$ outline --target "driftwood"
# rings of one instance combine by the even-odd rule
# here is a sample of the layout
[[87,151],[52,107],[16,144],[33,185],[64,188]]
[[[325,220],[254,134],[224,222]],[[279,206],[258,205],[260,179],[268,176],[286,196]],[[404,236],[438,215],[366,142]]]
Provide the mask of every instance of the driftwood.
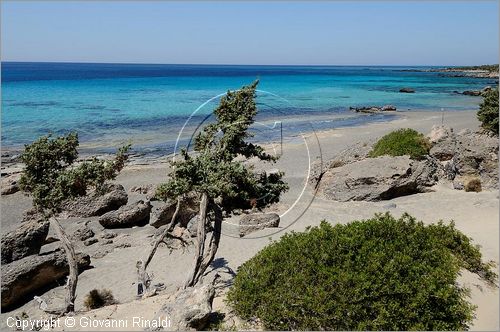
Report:
[[78,265],[74,248],[68,237],[64,231],[60,223],[56,217],[52,216],[50,220],[51,225],[53,226],[58,237],[65,251],[69,268],[69,273],[66,285],[67,292],[65,298],[65,304],[63,308],[49,309],[46,303],[42,298],[35,296],[34,298],[39,304],[40,309],[47,313],[61,316],[65,314],[74,312],[75,307],[76,291],[78,280]]
[[180,209],[182,197],[178,197],[176,208],[169,224],[167,225],[162,233],[155,242],[146,260],[144,261],[139,261],[136,263],[138,278],[138,282],[137,297],[146,297],[154,295],[156,293],[156,289],[150,289],[152,276],[147,273],[147,268],[152,260],[160,244],[167,238],[173,238],[179,240],[183,243],[185,242],[182,238],[175,236],[171,234],[176,224],[176,219]]

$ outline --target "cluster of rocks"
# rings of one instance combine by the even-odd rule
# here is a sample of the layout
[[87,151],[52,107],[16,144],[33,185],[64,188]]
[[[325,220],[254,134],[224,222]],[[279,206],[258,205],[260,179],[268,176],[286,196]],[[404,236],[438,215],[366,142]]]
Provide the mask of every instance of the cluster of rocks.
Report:
[[373,106],[353,107],[349,107],[349,109],[356,112],[367,113],[378,113],[390,111],[395,111],[397,110],[395,106],[391,105],[385,105],[383,106]]
[[442,126],[435,126],[427,137],[432,145],[428,156],[421,160],[413,160],[408,156],[384,156],[369,159],[368,155],[372,148],[372,144],[358,144],[351,148],[344,151],[336,158],[327,163],[324,169],[320,170],[316,168],[313,173],[312,183],[325,198],[340,201],[372,201],[387,200],[401,196],[430,191],[432,186],[441,180],[446,181],[453,181],[454,189],[463,189],[467,191],[479,191],[485,188],[498,188],[498,138],[482,133],[476,133],[466,130],[454,134],[452,129]]
[[492,87],[490,86],[486,86],[486,87],[480,90],[467,90],[460,93],[459,91],[453,91],[454,93],[459,94],[471,96],[482,96],[487,92],[492,90]]
[[[90,266],[90,258],[101,258],[115,249],[130,247],[131,243],[119,241],[129,234],[118,234],[112,230],[150,225],[160,232],[169,224],[176,209],[176,201],[159,202],[161,201],[140,200],[130,203],[128,195],[123,186],[115,183],[106,187],[104,192],[91,192],[86,196],[64,202],[60,218],[71,241],[77,250],[83,250],[87,254],[79,253],[80,272]],[[64,283],[61,279],[68,275],[69,269],[64,252],[61,248],[56,235],[50,228],[50,223],[34,210],[28,210],[18,228],[4,234],[1,239],[2,253],[1,257],[2,267],[2,311],[28,300],[27,296],[40,289]],[[176,236],[184,238],[188,242],[196,237],[199,211],[199,198],[195,195],[188,195],[181,201],[181,207],[177,215],[176,226],[173,231]],[[255,213],[243,215],[240,222],[240,236],[244,236],[260,229],[279,226],[279,218],[278,214]],[[148,186],[148,190],[136,189],[140,194],[147,195],[152,193]]]

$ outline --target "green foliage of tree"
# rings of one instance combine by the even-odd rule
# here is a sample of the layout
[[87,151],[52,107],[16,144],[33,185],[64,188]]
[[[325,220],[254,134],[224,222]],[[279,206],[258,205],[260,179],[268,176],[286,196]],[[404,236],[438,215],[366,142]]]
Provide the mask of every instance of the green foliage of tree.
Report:
[[480,106],[480,108],[477,114],[478,118],[481,123],[483,128],[497,135],[499,134],[499,105],[498,100],[499,96],[499,92],[498,88],[484,92],[483,96],[484,98]]
[[162,199],[174,198],[190,192],[205,193],[213,199],[219,198],[223,209],[229,212],[236,208],[248,208],[250,199],[258,199],[257,204],[262,207],[278,201],[280,194],[289,187],[282,181],[283,173],[267,174],[255,174],[252,168],[236,158],[240,156],[247,158],[255,157],[261,160],[273,162],[278,158],[265,153],[263,147],[244,141],[253,136],[248,130],[253,123],[257,112],[255,101],[255,91],[258,81],[235,92],[229,91],[226,96],[221,98],[220,104],[214,112],[216,122],[209,124],[196,136],[194,144],[195,155],[189,155],[186,150],[181,150],[180,157],[172,163],[173,172],[168,182],[159,186],[156,196]]
[[34,204],[37,209],[53,214],[59,211],[61,203],[66,199],[85,195],[89,187],[103,190],[106,181],[114,179],[124,166],[128,157],[129,145],[120,148],[114,159],[110,161],[100,160],[94,157],[91,161],[85,161],[75,165],[78,155],[77,148],[79,144],[77,133],[69,133],[68,135],[54,138],[50,135],[41,137],[33,143],[26,146],[21,158],[25,166],[20,181],[20,188],[32,195]]
[[374,146],[373,150],[369,153],[369,157],[376,157],[384,155],[397,156],[409,155],[413,159],[423,159],[429,152],[431,146],[428,140],[424,136],[424,135],[412,129],[400,129],[392,132],[382,137]]
[[457,277],[461,268],[465,268],[492,282],[497,278],[491,264],[482,263],[479,248],[471,244],[470,239],[455,228],[453,223],[447,225],[441,222],[427,226],[406,214],[397,220],[388,214],[377,214],[371,219],[332,226],[324,221],[317,227],[312,227],[301,233],[292,232],[283,236],[279,241],[271,243],[239,268],[234,283],[227,296],[228,304],[244,319],[259,318],[265,329],[274,330],[466,330],[472,321],[474,308],[466,299],[468,290],[457,285]]
[[[165,200],[174,199],[189,193],[196,193],[201,196],[200,205],[200,219],[198,233],[202,238],[197,237],[197,254],[194,265],[193,273],[188,279],[185,286],[193,286],[199,279],[208,265],[212,261],[218,246],[221,221],[219,210],[229,212],[237,208],[249,208],[254,201],[257,207],[265,206],[278,201],[281,193],[287,190],[288,186],[282,179],[284,173],[264,174],[256,174],[250,166],[245,164],[244,160],[253,157],[263,161],[274,162],[277,158],[266,153],[262,147],[245,141],[253,136],[249,130],[258,111],[255,102],[257,81],[234,92],[229,91],[225,96],[221,98],[219,106],[214,110],[215,122],[205,126],[199,134],[195,137],[193,154],[188,154],[187,150],[182,150],[179,158],[172,162],[172,172],[168,181],[158,187],[156,194],[158,198]],[[213,229],[211,241],[211,249],[207,251],[204,248],[205,234],[202,228]],[[209,218],[214,220],[214,227],[208,227]]]

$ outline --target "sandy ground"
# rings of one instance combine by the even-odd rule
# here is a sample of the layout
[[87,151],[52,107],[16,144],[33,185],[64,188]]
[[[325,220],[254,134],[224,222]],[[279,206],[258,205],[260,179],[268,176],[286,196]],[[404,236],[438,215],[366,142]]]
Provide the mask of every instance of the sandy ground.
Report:
[[[414,112],[404,112],[394,121],[308,134],[304,136],[284,139],[283,152],[277,143],[267,145],[270,150],[282,155],[281,159],[268,169],[277,168],[285,171],[290,188],[278,205],[269,208],[281,214],[280,228],[263,230],[241,238],[236,236],[237,217],[229,218],[224,225],[220,247],[212,268],[218,271],[228,283],[237,267],[253,256],[268,243],[290,230],[301,231],[311,225],[317,225],[324,219],[331,223],[347,223],[353,220],[372,217],[374,213],[390,211],[395,217],[407,212],[426,223],[454,220],[457,227],[480,245],[485,259],[499,263],[499,200],[498,191],[484,191],[480,193],[470,193],[454,190],[449,183],[440,183],[433,188],[434,192],[413,195],[382,202],[333,202],[315,196],[312,188],[306,185],[311,163],[330,160],[339,152],[354,143],[362,141],[373,141],[378,137],[394,129],[408,126],[427,134],[435,124],[441,124],[443,118],[440,112]],[[109,288],[122,305],[110,307],[78,315],[77,317],[90,316],[97,318],[119,318],[137,316],[151,319],[167,295],[162,295],[145,300],[135,302],[136,282],[135,262],[147,256],[155,229],[150,226],[118,230],[119,235],[111,246],[105,247],[111,252],[102,258],[92,260],[92,268],[83,272],[80,276],[77,293],[77,310],[83,311],[83,298],[93,288]],[[489,286],[472,274],[465,271],[460,278],[460,283],[471,289],[470,301],[478,307],[472,330],[499,330],[499,290]],[[154,283],[161,282],[168,286],[165,294],[181,285],[191,264],[193,248],[171,252],[165,248],[160,248],[150,266],[154,276]],[[160,183],[167,178],[167,164],[162,162],[145,165],[134,165],[127,167],[117,179],[127,190],[133,186]],[[30,206],[30,200],[19,193],[1,198],[2,233],[18,224],[23,211]],[[478,129],[475,111],[445,113],[444,124],[452,127],[457,131],[465,128]],[[32,317],[37,317],[42,314],[33,301],[10,312],[1,314],[1,326],[5,327],[7,318],[24,311]],[[89,226],[97,232],[103,230],[94,217],[84,219],[63,221],[63,225],[70,233],[77,223],[90,221]],[[64,290],[61,286],[39,294],[53,304],[63,300]],[[214,310],[226,310],[222,298],[223,288],[214,302]],[[89,247],[77,248],[91,254],[105,248],[97,243]],[[129,194],[129,203],[144,197],[137,194]],[[126,248],[115,248],[124,242],[131,245]],[[132,327],[130,323],[127,329],[142,330],[142,327]]]

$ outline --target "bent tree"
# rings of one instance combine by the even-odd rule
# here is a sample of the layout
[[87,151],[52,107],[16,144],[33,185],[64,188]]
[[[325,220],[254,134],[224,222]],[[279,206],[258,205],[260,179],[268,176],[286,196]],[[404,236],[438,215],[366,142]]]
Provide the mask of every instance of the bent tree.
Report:
[[[279,201],[280,195],[289,188],[282,178],[284,174],[280,172],[269,174],[254,172],[252,167],[244,161],[254,157],[267,162],[275,162],[277,157],[267,154],[262,147],[245,141],[253,136],[249,130],[258,111],[255,102],[257,81],[234,92],[229,91],[220,101],[219,106],[214,110],[215,122],[205,126],[194,139],[194,153],[190,154],[184,149],[180,151],[180,158],[172,162],[172,171],[167,182],[157,188],[157,197],[164,200],[176,199],[179,206],[186,195],[195,193],[199,199],[199,214],[195,247],[195,255],[192,267],[183,287],[195,286],[213,260],[219,245],[223,216],[223,212],[229,213],[236,209],[255,207],[264,207]],[[164,234],[175,225],[175,215]],[[212,234],[207,241],[207,230]]]
[[78,279],[78,266],[74,248],[56,217],[62,211],[62,205],[65,200],[86,195],[89,188],[94,188],[97,192],[104,193],[106,186],[106,181],[114,179],[122,169],[128,157],[129,145],[121,147],[113,160],[107,161],[94,158],[89,161],[85,161],[75,165],[78,155],[77,149],[79,142],[77,133],[69,133],[68,135],[54,138],[50,135],[41,137],[30,145],[26,145],[21,159],[25,166],[20,181],[20,189],[32,196],[34,208],[40,213],[45,220],[49,220],[57,235],[65,251],[69,268],[69,274],[66,287],[67,291],[64,309],[50,310],[52,313],[63,314],[74,311],[74,304]]

